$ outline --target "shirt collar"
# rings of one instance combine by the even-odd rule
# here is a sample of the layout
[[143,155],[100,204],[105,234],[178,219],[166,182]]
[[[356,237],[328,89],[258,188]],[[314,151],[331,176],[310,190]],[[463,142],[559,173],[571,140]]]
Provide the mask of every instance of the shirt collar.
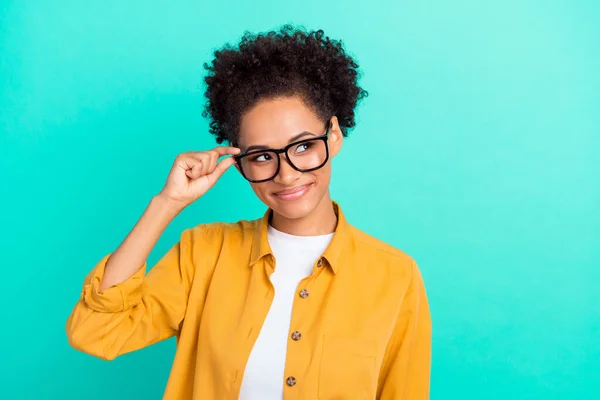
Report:
[[[343,250],[349,246],[350,238],[350,226],[345,217],[338,203],[332,201],[333,207],[338,220],[334,234],[330,243],[323,254],[323,257],[330,266],[333,272],[337,274],[343,262],[344,253]],[[273,211],[269,207],[263,217],[254,221],[254,235],[249,266],[254,266],[261,258],[267,255],[272,255],[272,251],[269,244],[267,232],[270,217]]]

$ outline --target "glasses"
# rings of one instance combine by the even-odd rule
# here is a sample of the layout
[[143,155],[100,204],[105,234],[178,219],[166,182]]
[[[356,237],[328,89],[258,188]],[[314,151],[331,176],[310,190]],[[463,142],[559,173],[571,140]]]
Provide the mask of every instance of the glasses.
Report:
[[300,172],[308,172],[316,170],[324,166],[327,162],[329,158],[329,151],[327,143],[329,131],[331,126],[329,120],[324,135],[294,142],[289,144],[281,149],[252,150],[246,153],[237,155],[233,157],[239,167],[239,169],[244,178],[251,182],[256,183],[268,181],[276,177],[280,170],[281,163],[280,154],[284,154],[290,166]]

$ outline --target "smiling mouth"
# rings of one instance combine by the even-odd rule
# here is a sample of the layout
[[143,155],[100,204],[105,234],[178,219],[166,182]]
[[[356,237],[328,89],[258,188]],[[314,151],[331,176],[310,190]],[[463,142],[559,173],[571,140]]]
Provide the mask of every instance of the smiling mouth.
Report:
[[311,184],[303,185],[295,188],[282,191],[274,193],[277,198],[285,200],[294,200],[299,198],[305,195],[309,190],[312,186],[312,182]]

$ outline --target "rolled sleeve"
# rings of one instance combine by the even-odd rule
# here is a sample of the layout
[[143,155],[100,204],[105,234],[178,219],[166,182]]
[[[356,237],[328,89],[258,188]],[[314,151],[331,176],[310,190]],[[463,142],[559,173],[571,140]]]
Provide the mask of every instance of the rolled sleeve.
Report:
[[111,360],[118,356],[147,346],[177,334],[181,326],[186,313],[188,297],[195,272],[193,253],[198,242],[201,247],[207,243],[204,237],[204,230],[200,226],[183,232],[179,242],[172,246],[150,270],[146,275],[146,263],[128,279],[102,291],[99,290],[107,263],[112,253],[102,258],[85,278],[81,295],[67,321],[66,329],[69,342],[74,348],[104,359]]
[[144,276],[145,276],[146,264],[143,265],[135,274],[125,281],[101,291],[98,290],[104,274],[106,265],[112,253],[105,256],[95,267],[85,279],[82,292],[82,299],[90,309],[100,312],[106,312],[110,313],[124,311],[129,309],[140,303],[142,300]]

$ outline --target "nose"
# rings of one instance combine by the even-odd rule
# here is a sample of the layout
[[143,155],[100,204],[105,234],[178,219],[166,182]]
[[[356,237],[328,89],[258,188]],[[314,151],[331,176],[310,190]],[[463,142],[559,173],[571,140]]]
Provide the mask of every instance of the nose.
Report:
[[292,184],[299,179],[303,172],[298,171],[291,166],[288,159],[285,155],[280,155],[280,166],[278,174],[275,176],[274,181],[275,182],[282,185],[288,186]]

